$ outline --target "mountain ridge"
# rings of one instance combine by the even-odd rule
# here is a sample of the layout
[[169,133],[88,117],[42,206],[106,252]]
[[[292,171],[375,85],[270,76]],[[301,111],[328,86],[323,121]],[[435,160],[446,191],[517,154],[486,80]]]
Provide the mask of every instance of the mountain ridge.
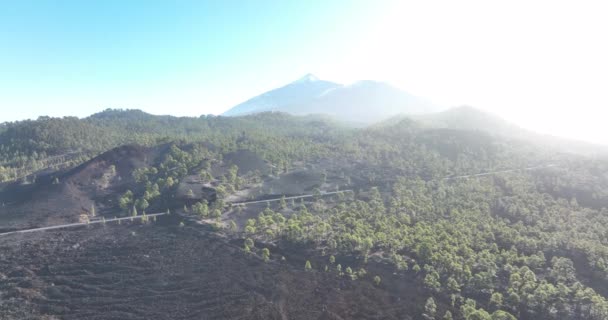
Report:
[[530,142],[536,145],[566,152],[587,155],[604,155],[608,154],[608,147],[588,142],[559,137],[540,133],[520,127],[512,123],[493,113],[467,105],[453,107],[439,112],[421,115],[399,115],[385,120],[377,124],[377,126],[390,125],[405,119],[409,119],[414,120],[417,124],[423,128],[436,129],[448,129],[457,130],[478,131],[505,138]]
[[317,114],[327,114],[342,120],[353,122],[363,122],[368,123],[380,120],[399,113],[416,114],[422,114],[439,110],[433,104],[423,99],[383,82],[368,80],[361,80],[349,85],[345,85],[320,79],[310,73],[286,85],[263,93],[233,107],[221,115],[228,116],[238,116],[268,111],[281,111],[296,115]]

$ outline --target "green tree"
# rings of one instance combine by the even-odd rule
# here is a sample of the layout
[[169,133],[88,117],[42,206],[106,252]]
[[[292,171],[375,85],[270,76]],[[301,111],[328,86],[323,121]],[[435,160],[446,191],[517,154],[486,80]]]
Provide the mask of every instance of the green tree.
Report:
[[435,316],[437,311],[437,307],[435,301],[433,297],[429,297],[426,302],[425,305],[424,309],[425,311],[423,315],[426,319],[435,319]]
[[572,284],[576,279],[576,271],[573,264],[572,260],[562,257],[553,257],[551,261],[552,266],[551,268],[550,275],[555,281],[559,283]]
[[420,259],[424,262],[430,262],[433,254],[432,248],[430,244],[426,242],[422,242],[419,247],[418,249],[418,253],[420,257]]
[[239,229],[238,228],[234,220],[230,220],[229,223],[229,231],[234,232],[235,232]]
[[128,213],[130,207],[132,206],[133,202],[133,193],[129,190],[127,190],[119,199],[119,207]]
[[174,177],[169,176],[165,181],[165,187],[169,188],[173,186],[175,183],[174,179],[172,178]]
[[517,320],[517,318],[511,314],[505,311],[501,310],[496,310],[491,316],[491,320]]
[[192,208],[193,212],[199,215],[203,218],[206,218],[209,214],[209,208],[206,200],[203,200],[203,201],[195,203]]
[[467,319],[468,320],[492,320],[491,317],[491,315],[486,311],[482,309],[477,309],[479,310],[475,310]]
[[441,285],[439,281],[439,275],[436,271],[432,271],[425,276],[424,281],[425,286],[436,291],[438,291],[441,289]]
[[519,307],[521,300],[520,296],[515,292],[511,290],[507,296],[506,301],[507,306],[508,306],[513,310],[517,310]]
[[254,241],[250,238],[246,238],[244,241],[244,247],[249,248],[253,248],[254,246]]
[[357,271],[357,276],[360,278],[362,278],[366,276],[367,275],[367,271],[363,268],[360,268],[358,272]]
[[143,198],[138,201],[138,206],[142,211],[146,211],[144,210],[149,207],[149,204],[147,200]]
[[312,269],[312,268],[311,264],[309,260],[307,260],[305,264],[305,271],[311,271]]
[[375,276],[374,276],[373,280],[375,285],[377,286],[380,285],[381,281],[381,278],[377,275]]
[[443,320],[453,320],[453,318],[452,313],[448,310],[444,313]]
[[233,184],[235,183],[237,178],[238,172],[238,166],[234,165],[231,165],[228,171],[228,181]]
[[246,225],[244,230],[246,234],[251,235],[255,234],[256,233],[256,229],[255,227],[250,225]]
[[490,307],[491,305],[494,309],[498,309],[502,307],[503,303],[503,296],[502,294],[498,292],[494,292],[491,296],[490,303]]
[[263,248],[262,251],[262,256],[264,260],[264,261],[268,261],[270,257],[270,252],[268,248]]
[[347,276],[349,276],[352,280],[353,278],[353,272],[351,268],[349,267],[348,266],[345,270]]
[[460,286],[456,280],[452,277],[449,277],[447,281],[447,286],[450,291],[453,292],[457,293],[460,292]]
[[222,214],[220,210],[218,209],[214,209],[211,216],[214,218],[218,218],[221,217]]
[[476,301],[472,299],[466,299],[464,304],[460,306],[460,310],[462,315],[464,319],[469,320],[471,316],[476,310]]

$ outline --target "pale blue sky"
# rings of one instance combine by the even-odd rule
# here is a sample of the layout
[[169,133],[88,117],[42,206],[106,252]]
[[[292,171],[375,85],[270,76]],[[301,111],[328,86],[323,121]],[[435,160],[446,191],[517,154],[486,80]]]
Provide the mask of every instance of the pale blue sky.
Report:
[[110,1],[20,1],[0,3],[0,87],[1,121],[36,117],[43,114],[85,116],[107,107],[139,108],[158,114],[198,115],[208,113],[218,113],[258,93],[311,72],[310,67],[330,62],[351,47],[374,14],[373,2],[341,1]]
[[50,115],[54,116],[73,115],[82,117],[106,108],[139,108],[151,113],[195,116],[212,113],[217,114],[249,98],[292,81],[310,72],[323,79],[344,83],[367,79],[384,81],[445,106],[468,105],[491,111],[521,126],[545,133],[608,144],[608,127],[604,125],[608,114],[608,19],[608,6],[603,0],[522,0],[500,1],[476,0],[311,0],[123,1],[16,0],[0,2],[0,122]]

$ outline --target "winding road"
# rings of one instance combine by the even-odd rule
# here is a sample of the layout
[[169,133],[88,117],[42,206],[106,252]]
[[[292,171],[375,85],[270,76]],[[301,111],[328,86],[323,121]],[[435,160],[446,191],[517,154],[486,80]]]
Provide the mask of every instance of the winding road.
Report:
[[[263,203],[275,201],[279,201],[283,198],[281,196],[280,198],[276,198],[264,200],[260,200],[241,202],[237,202],[229,203],[229,205],[245,205],[250,204]],[[331,194],[348,193],[353,192],[353,190],[340,190],[342,191],[326,192],[321,192],[320,196],[333,195]],[[293,196],[289,197],[285,197],[284,200],[298,199],[314,197],[316,195],[310,194],[306,194],[308,195]]]
[[[155,213],[143,215],[116,218],[112,218],[103,220],[95,220],[87,222],[83,222],[66,224],[43,227],[28,229],[11,231],[2,233],[0,233],[0,236],[23,233],[26,233],[43,231],[59,229],[97,224],[101,223],[118,222],[124,220],[128,220],[132,221],[136,219],[151,218],[164,215],[168,213]],[[262,203],[281,200],[281,198],[275,198],[277,199],[260,200],[256,201],[228,203],[230,205],[244,205],[258,203]],[[285,197],[285,200],[315,197],[312,193],[307,195],[302,195],[289,197]],[[320,196],[332,195],[333,194],[353,192],[351,190],[341,190],[343,191],[327,192],[322,192]]]
[[[81,223],[75,223],[51,226],[13,231],[0,233],[0,236],[13,234],[34,232],[67,228],[80,226],[84,226],[92,224],[105,223],[126,220],[130,220],[156,217],[164,215],[168,213],[153,213],[155,214],[150,214],[127,217],[115,218],[101,220],[97,220]],[[526,171],[558,166],[554,164],[550,164],[548,165],[534,166],[525,168],[501,170],[483,173],[446,177],[442,180],[452,180],[486,176],[502,173],[507,173],[521,171]],[[231,206],[238,205],[244,205],[280,201],[282,197],[270,199],[227,203]],[[304,195],[285,197],[284,200],[308,198],[315,197],[313,193]],[[345,190],[329,192],[321,192],[320,196],[330,195],[342,193],[349,193],[354,191],[349,189],[350,190]]]
[[34,232],[50,230],[66,228],[95,224],[112,222],[126,220],[131,220],[157,217],[158,216],[166,215],[168,213],[153,213],[155,214],[150,214],[134,216],[117,218],[112,218],[103,220],[96,220],[88,222],[83,222],[51,226],[20,230],[12,231],[8,232],[0,233],[0,236],[13,234]]
[[515,169],[511,169],[482,173],[467,175],[454,176],[448,177],[446,177],[442,180],[451,180],[468,178],[473,177],[478,177],[497,174],[502,173],[507,173],[521,171],[525,171],[534,170],[551,167],[556,167],[556,165],[554,164],[548,164],[550,165],[545,165],[523,168]]

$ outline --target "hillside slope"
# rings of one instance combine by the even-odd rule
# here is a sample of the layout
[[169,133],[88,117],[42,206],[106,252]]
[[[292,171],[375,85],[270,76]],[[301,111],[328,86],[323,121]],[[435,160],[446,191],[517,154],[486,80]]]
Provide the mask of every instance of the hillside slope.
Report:
[[405,118],[410,118],[416,121],[422,128],[478,131],[505,138],[530,142],[542,148],[557,150],[564,152],[574,153],[586,155],[604,155],[608,154],[608,147],[602,146],[580,141],[576,141],[544,134],[540,134],[533,131],[522,128],[509,122],[494,114],[469,106],[462,106],[435,113],[420,115],[400,115],[387,120],[377,125],[380,126],[394,124]]
[[[608,318],[608,253],[605,240],[608,229],[608,160],[545,151],[535,145],[478,131],[428,127],[408,118],[380,126],[356,129],[334,126],[318,117],[297,118],[281,113],[267,113],[241,117],[169,118],[144,116],[132,122],[143,128],[127,130],[121,117],[108,117],[100,127],[146,138],[150,147],[124,146],[108,151],[72,169],[54,173],[0,190],[0,226],[8,229],[76,221],[83,213],[92,219],[139,215],[141,220],[93,224],[46,232],[15,233],[0,235],[0,314],[13,318],[112,319],[193,319],[206,318],[311,319],[427,319],[431,318],[548,320],[569,319],[602,320]],[[158,143],[156,133],[186,133],[190,124],[201,129],[184,136],[190,141]],[[152,129],[147,126],[167,120],[184,126]],[[148,219],[145,213],[166,212],[170,214]]]

